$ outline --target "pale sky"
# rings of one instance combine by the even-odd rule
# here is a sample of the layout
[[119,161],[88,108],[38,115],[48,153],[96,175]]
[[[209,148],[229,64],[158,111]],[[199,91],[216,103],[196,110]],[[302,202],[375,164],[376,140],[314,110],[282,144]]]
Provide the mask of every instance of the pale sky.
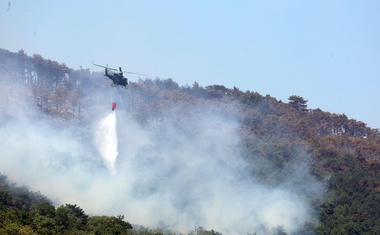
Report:
[[[28,55],[39,54],[46,58],[65,64],[75,70],[82,66],[96,72],[102,70],[92,65],[92,61],[112,67],[121,66],[124,70],[146,74],[163,79],[171,78],[180,85],[192,85],[195,81],[204,87],[210,85],[223,85],[229,88],[236,87],[243,91],[254,91],[287,102],[290,95],[299,95],[308,101],[308,107],[313,109],[318,108],[332,113],[345,114],[349,117],[368,124],[371,128],[380,128],[380,1],[352,0],[288,0],[235,1],[219,0],[159,0],[82,0],[78,1],[56,0],[0,0],[0,47],[15,52],[23,49]],[[131,81],[139,80],[137,76],[128,76]]]

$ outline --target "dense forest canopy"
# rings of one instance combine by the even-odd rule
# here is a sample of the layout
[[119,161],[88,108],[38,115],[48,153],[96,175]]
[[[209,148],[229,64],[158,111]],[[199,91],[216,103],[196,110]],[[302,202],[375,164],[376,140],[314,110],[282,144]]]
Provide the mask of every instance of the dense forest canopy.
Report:
[[[298,196],[311,204],[317,219],[308,221],[290,231],[280,224],[271,227],[267,225],[249,232],[260,234],[375,234],[380,233],[380,130],[368,128],[365,123],[350,118],[343,114],[330,113],[319,109],[308,109],[307,100],[295,94],[290,96],[288,104],[268,95],[264,96],[254,91],[241,91],[238,87],[227,88],[222,85],[212,85],[202,88],[196,81],[192,85],[180,86],[172,79],[140,79],[136,82],[130,82],[128,89],[110,88],[111,81],[99,73],[82,68],[75,70],[37,54],[29,56],[22,50],[16,53],[0,49],[0,119],[4,125],[22,110],[28,115],[45,116],[58,128],[77,126],[80,138],[86,138],[88,134],[86,122],[96,116],[95,112],[109,110],[110,100],[118,103],[117,111],[130,116],[141,126],[147,129],[153,129],[163,135],[158,137],[172,141],[169,134],[165,134],[164,127],[172,126],[181,131],[180,137],[191,139],[198,144],[197,138],[205,136],[197,132],[197,127],[203,127],[198,120],[203,120],[216,129],[223,129],[223,123],[216,119],[207,119],[207,113],[217,114],[238,124],[236,131],[240,141],[236,141],[237,148],[245,163],[245,173],[240,175],[239,181],[231,180],[235,184],[248,185],[253,181],[258,185],[265,185],[265,189],[282,189],[288,187],[292,189],[290,193]],[[89,216],[78,205],[64,204],[56,208],[45,196],[11,185],[3,175],[0,184],[0,231],[10,234],[16,230],[21,234],[148,234],[171,233],[170,230],[160,229],[156,230],[134,225],[124,221],[124,216]],[[194,229],[188,234],[222,234],[211,227],[206,229],[200,224],[194,224]],[[234,158],[228,163],[233,166],[217,168],[229,171],[233,167],[239,168],[239,159]],[[209,150],[222,155],[222,146],[217,145],[216,149],[210,147]],[[218,134],[234,136],[234,131],[227,130]],[[236,140],[232,138],[222,144],[229,145]],[[308,188],[310,182],[316,183],[314,188]],[[188,155],[185,162],[192,162]],[[155,147],[160,152],[164,147]],[[193,126],[183,125],[193,122]],[[152,152],[146,151],[146,157]],[[167,146],[175,148],[175,144]],[[175,172],[175,164],[171,163]],[[167,220],[162,224],[170,224]],[[184,160],[175,159],[180,163]],[[204,171],[210,170],[205,166]]]

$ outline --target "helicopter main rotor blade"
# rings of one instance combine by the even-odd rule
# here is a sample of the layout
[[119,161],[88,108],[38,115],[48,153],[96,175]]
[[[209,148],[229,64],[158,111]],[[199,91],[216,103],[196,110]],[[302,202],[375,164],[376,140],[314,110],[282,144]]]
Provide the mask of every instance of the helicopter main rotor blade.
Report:
[[149,75],[137,73],[127,71],[123,71],[123,73],[136,74],[136,75],[149,76]]
[[139,75],[146,76],[150,76],[146,74],[137,73],[126,71],[121,70],[120,66],[119,69],[111,68],[107,66],[100,65],[98,64],[92,63],[93,65],[104,68],[111,70],[120,72],[125,73]]
[[105,68],[110,70],[119,71],[119,70],[113,68],[107,67],[109,66],[104,66],[93,63],[92,64],[99,67]]
[[92,62],[93,65],[104,68],[108,68],[108,67],[100,65],[93,63]]

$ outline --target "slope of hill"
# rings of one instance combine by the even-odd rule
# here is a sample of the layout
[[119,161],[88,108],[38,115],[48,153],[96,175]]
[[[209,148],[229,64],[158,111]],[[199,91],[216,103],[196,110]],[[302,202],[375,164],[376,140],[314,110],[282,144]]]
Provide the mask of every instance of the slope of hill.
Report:
[[[289,97],[289,103],[284,103],[271,96],[263,96],[253,91],[241,91],[235,87],[231,89],[220,85],[201,87],[195,82],[192,86],[181,87],[171,79],[148,79],[130,83],[127,89],[117,89],[109,86],[109,81],[98,74],[85,69],[73,70],[62,64],[46,59],[39,55],[28,56],[22,50],[17,53],[1,50],[0,55],[0,117],[5,123],[13,118],[20,118],[20,114],[49,120],[52,125],[61,128],[74,128],[80,138],[85,139],[90,135],[88,126],[93,126],[98,113],[108,112],[110,103],[117,102],[121,121],[127,122],[127,118],[132,118],[140,128],[157,139],[139,155],[146,157],[140,164],[153,164],[157,167],[169,167],[171,171],[161,171],[151,175],[153,168],[148,168],[139,184],[148,186],[149,190],[137,187],[139,196],[146,200],[156,192],[167,187],[154,180],[158,177],[179,185],[182,181],[170,181],[168,175],[178,176],[184,174],[181,170],[192,172],[197,165],[197,174],[204,176],[215,183],[229,182],[228,191],[222,191],[232,196],[223,198],[214,195],[219,193],[219,186],[208,190],[194,186],[194,190],[201,190],[217,200],[245,200],[227,208],[232,211],[243,206],[256,207],[237,219],[225,215],[229,222],[243,227],[250,223],[242,223],[244,217],[259,221],[263,226],[252,226],[248,231],[269,234],[380,234],[380,167],[380,130],[369,128],[362,122],[350,118],[345,115],[326,112],[319,109],[308,109],[306,100],[296,95]],[[268,214],[271,208],[259,209],[259,204],[247,199],[255,194],[249,190],[252,185],[267,197],[274,196],[273,192],[281,192],[281,197],[294,198],[286,203],[299,201],[298,205],[305,204],[307,220],[290,225],[285,222],[271,224],[267,222],[285,215],[274,215],[285,212],[281,210],[283,199],[277,198],[275,214]],[[180,215],[195,216],[189,200],[198,200],[198,195],[186,190],[190,196],[168,197]],[[159,153],[177,155],[181,145],[180,157],[166,161]],[[186,147],[184,143],[193,144],[202,155],[216,160],[195,157],[198,153],[195,149]],[[201,228],[192,232],[201,235]],[[216,203],[211,210],[219,211]],[[205,214],[197,223],[208,218]],[[235,230],[247,232],[246,227]],[[165,195],[174,191],[169,187]],[[256,195],[261,203],[266,200]],[[198,211],[207,210],[198,205]],[[119,154],[123,155],[126,150],[121,149]],[[170,226],[172,221],[162,221]],[[155,181],[152,185],[144,181]],[[135,135],[144,133],[136,130]],[[205,222],[209,227],[214,224]],[[241,193],[235,195],[235,189]]]

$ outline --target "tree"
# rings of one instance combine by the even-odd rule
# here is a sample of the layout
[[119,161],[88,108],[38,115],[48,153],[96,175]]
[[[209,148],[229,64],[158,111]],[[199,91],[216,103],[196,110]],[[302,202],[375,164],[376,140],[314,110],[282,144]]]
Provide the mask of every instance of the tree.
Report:
[[55,220],[52,218],[45,216],[44,216],[37,214],[33,219],[32,226],[33,224],[34,232],[35,230],[38,234],[47,235],[54,234],[53,232],[55,229]]
[[53,104],[55,104],[56,108],[57,111],[60,112],[62,111],[62,107],[63,108],[65,103],[68,98],[68,90],[62,85],[57,85],[54,91],[50,96],[50,99]]
[[44,216],[51,218],[54,218],[56,214],[56,211],[54,206],[48,202],[44,202],[36,206],[36,211],[39,215]]
[[299,96],[293,95],[288,98],[289,101],[289,105],[297,110],[302,111],[307,111],[307,100],[305,100],[301,97]]
[[69,231],[73,231],[71,232],[77,231],[84,230],[85,226],[87,223],[89,217],[84,212],[81,208],[76,205],[66,204],[57,208],[55,217],[56,229],[58,232]]
[[85,214],[84,210],[80,208],[80,207],[75,204],[74,205],[70,204],[67,204],[65,205],[68,210],[68,213],[72,215],[73,215],[80,220],[82,225],[86,225],[89,217],[87,214]]
[[127,222],[124,221],[124,216],[116,216],[118,217],[110,216],[93,216],[89,219],[88,224],[89,228],[97,235],[104,234],[126,234],[127,230],[133,228],[131,224]]
[[196,227],[195,229],[189,232],[189,235],[222,235],[222,233],[216,232],[218,231],[210,230],[206,230],[205,228],[201,227]]

